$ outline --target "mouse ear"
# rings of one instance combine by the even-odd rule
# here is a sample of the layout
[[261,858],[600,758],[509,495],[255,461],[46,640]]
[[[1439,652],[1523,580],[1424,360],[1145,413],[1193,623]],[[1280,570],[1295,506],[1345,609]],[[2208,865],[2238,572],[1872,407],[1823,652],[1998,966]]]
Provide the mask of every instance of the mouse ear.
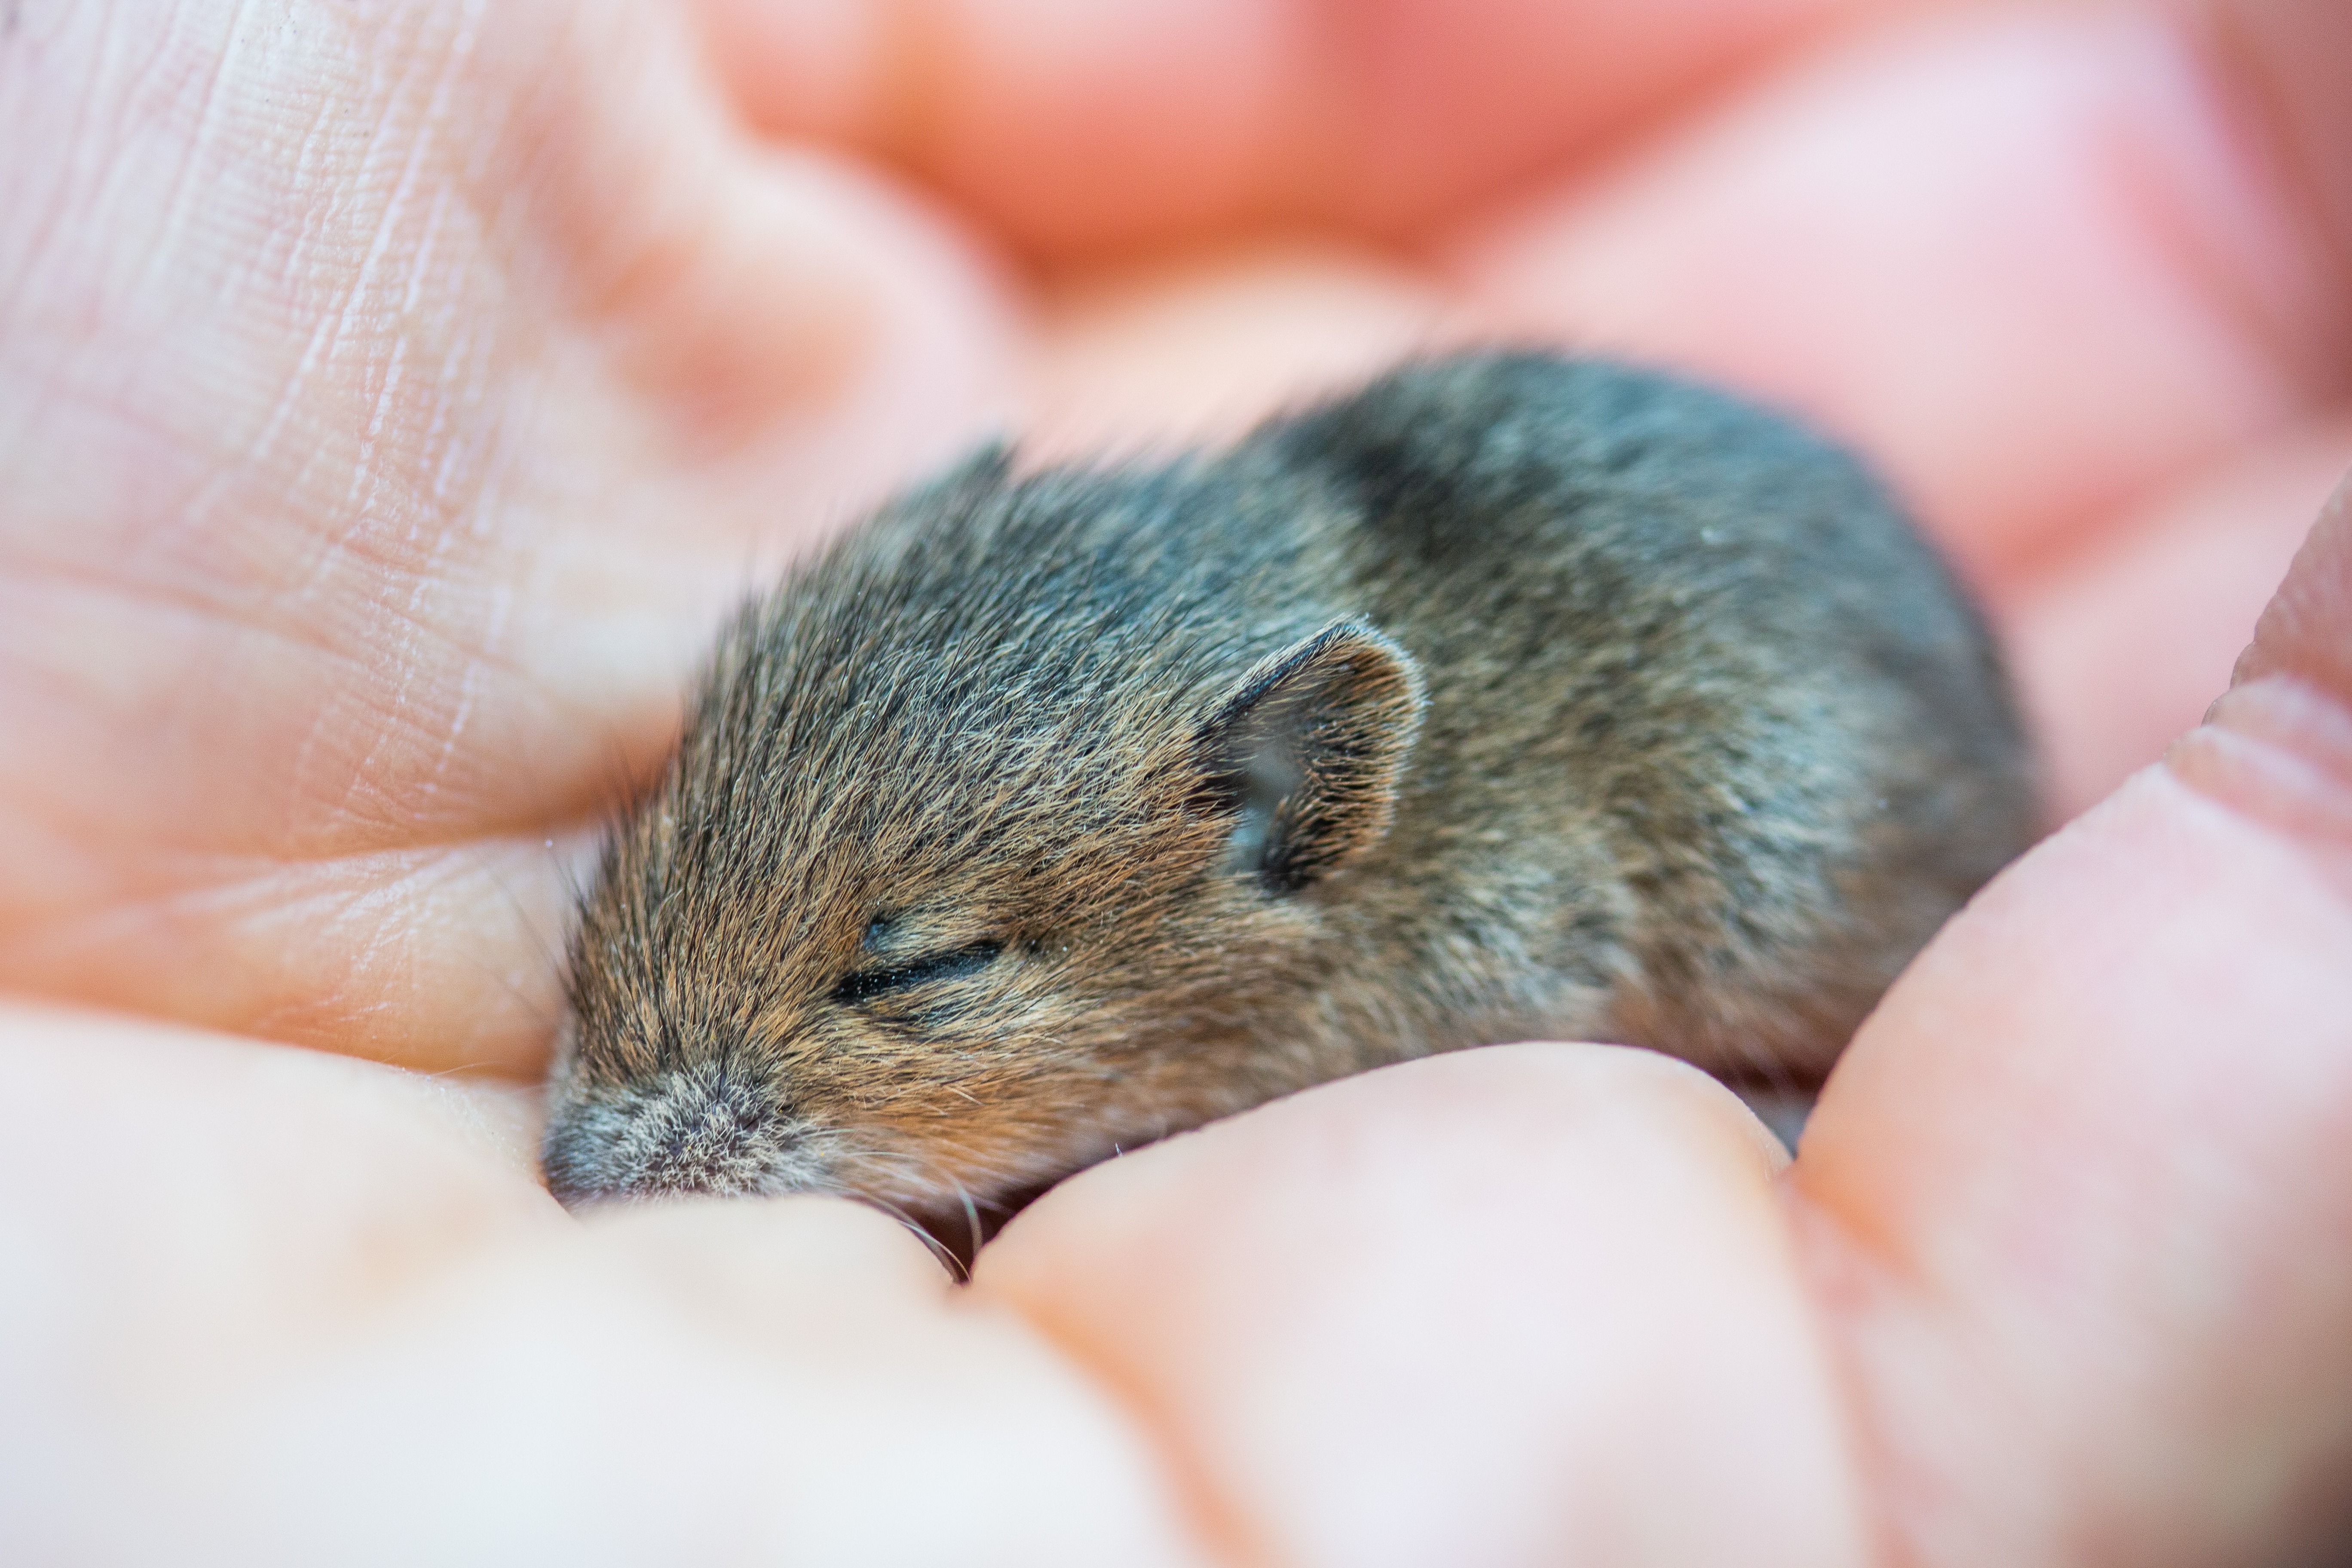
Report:
[[1237,816],[1230,847],[1230,868],[1253,873],[1271,894],[1293,893],[1380,841],[1391,826],[1400,782],[1420,723],[1424,694],[1418,665],[1399,645],[1365,626],[1342,620],[1265,660],[1249,673],[1202,728],[1199,737],[1210,808]]

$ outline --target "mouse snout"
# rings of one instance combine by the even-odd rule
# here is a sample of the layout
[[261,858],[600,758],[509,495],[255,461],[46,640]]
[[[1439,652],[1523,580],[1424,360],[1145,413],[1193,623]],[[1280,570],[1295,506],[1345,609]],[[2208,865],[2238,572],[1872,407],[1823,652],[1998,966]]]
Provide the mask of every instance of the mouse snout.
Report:
[[672,1069],[651,1080],[615,1090],[587,1090],[555,1107],[544,1138],[543,1162],[551,1192],[569,1207],[599,1201],[694,1194],[748,1195],[798,1190],[816,1184],[801,1123],[782,1111],[759,1084],[730,1077],[723,1066]]

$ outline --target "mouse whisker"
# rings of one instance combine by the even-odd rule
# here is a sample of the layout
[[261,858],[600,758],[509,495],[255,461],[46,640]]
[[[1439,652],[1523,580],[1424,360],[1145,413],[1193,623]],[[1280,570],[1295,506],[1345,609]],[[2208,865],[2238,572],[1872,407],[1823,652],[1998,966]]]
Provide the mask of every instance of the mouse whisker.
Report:
[[982,1230],[977,1206],[967,1187],[951,1173],[942,1169],[942,1175],[954,1188],[964,1215],[971,1241],[972,1256],[975,1259],[983,1243]]
[[963,1283],[970,1279],[970,1268],[961,1258],[901,1206],[873,1194],[856,1194],[861,1200],[895,1219],[916,1237],[936,1258],[945,1265],[957,1283]]

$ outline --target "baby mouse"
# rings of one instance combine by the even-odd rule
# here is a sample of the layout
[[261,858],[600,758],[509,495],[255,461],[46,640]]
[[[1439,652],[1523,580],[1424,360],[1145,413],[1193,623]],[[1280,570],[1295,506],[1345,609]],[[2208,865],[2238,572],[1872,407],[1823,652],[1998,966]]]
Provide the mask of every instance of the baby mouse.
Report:
[[1953,576],[1853,458],[1775,416],[1666,374],[1544,353],[1489,352],[1429,359],[1262,427],[1218,453],[1018,474],[997,449],[892,502],[745,609],[722,637],[666,775],[615,828],[579,912],[543,1167],[564,1202],[680,1193],[856,1194],[935,1227],[1002,1214],[1087,1163],[1334,1077],[1435,1051],[1531,1037],[1604,1038],[1667,1051],[1736,1081],[1814,1083],[1906,961],[2035,830],[2033,768],[1997,652]]

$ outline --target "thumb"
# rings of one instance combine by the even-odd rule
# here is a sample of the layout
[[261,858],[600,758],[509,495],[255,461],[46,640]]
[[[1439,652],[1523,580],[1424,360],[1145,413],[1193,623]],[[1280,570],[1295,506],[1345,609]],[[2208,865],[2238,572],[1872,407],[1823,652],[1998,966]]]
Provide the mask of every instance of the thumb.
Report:
[[2232,690],[2168,758],[2019,862],[1953,922],[1891,992],[1832,1079],[1797,1163],[1791,1193],[1845,1353],[1864,1434],[1905,1560],[1938,1563],[2295,1561],[2343,1540],[2352,1488],[2352,523],[2339,489],[2266,615]]

